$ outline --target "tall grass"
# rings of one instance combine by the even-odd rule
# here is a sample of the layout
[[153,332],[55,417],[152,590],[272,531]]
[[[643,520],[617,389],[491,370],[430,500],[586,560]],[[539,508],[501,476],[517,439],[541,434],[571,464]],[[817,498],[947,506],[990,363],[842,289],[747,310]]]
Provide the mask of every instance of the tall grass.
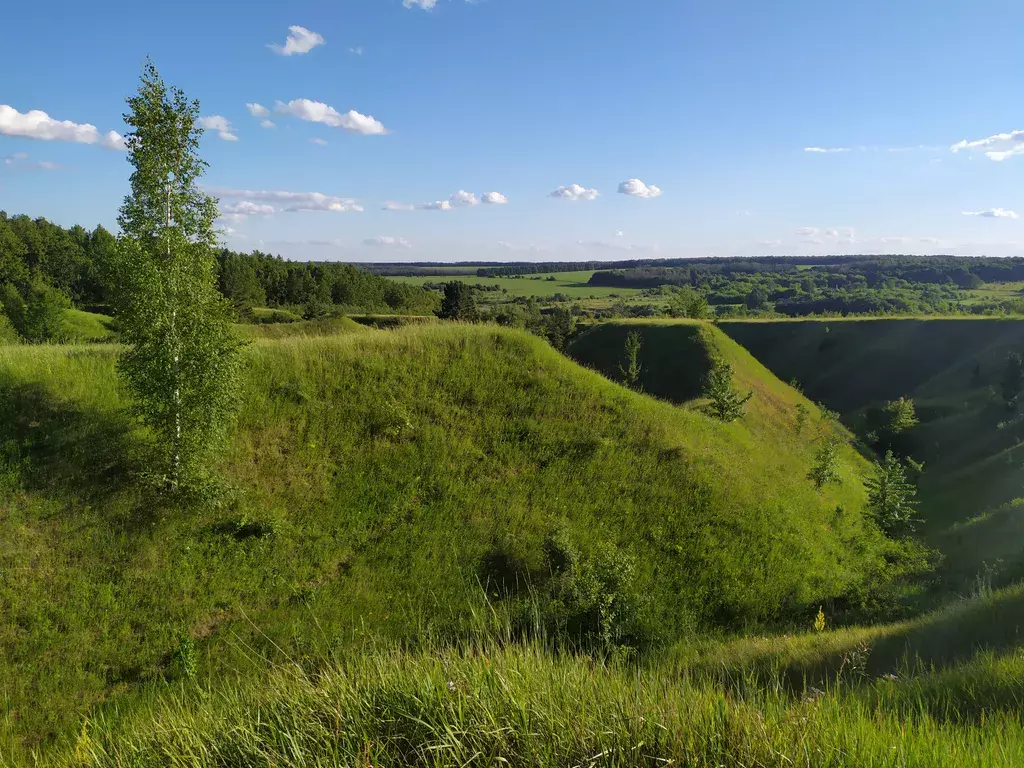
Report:
[[[312,676],[294,664],[280,667],[265,679],[211,689],[188,685],[129,714],[90,721],[56,765],[133,766],[537,766],[821,766],[870,768],[1019,766],[1024,760],[1024,738],[1017,696],[991,697],[986,710],[961,712],[949,680],[939,675],[793,692],[754,681],[730,688],[658,666],[637,667],[583,656],[555,655],[538,645],[493,647],[486,644],[458,651],[420,652],[384,647],[362,649],[346,655],[325,671]],[[1022,671],[1021,660],[985,660],[973,674],[995,673],[1005,680]]]
[[804,478],[814,439],[771,427],[793,419],[784,385],[768,379],[749,422],[729,424],[627,390],[575,365],[533,336],[494,328],[428,325],[397,330],[260,341],[247,347],[246,394],[235,437],[216,468],[224,488],[207,500],[162,498],[144,481],[153,457],[148,435],[131,420],[114,373],[117,347],[0,347],[0,601],[0,754],[15,756],[77,729],[85,712],[122,702],[191,670],[214,679],[252,673],[268,660],[316,659],[372,637],[425,646],[460,641],[482,603],[481,584],[510,617],[521,616],[529,588],[546,602],[549,627],[653,647],[707,631],[797,620],[884,577],[888,544],[864,519],[863,460],[850,450],[840,460],[844,483],[819,492]]

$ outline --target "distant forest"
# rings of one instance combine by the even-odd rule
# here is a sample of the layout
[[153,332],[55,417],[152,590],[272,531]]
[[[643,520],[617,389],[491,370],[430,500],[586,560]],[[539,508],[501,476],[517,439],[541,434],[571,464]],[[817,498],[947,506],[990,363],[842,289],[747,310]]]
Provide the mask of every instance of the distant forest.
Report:
[[[439,304],[438,295],[423,289],[389,280],[352,265],[326,262],[291,262],[277,256],[257,251],[247,254],[221,249],[217,251],[218,279],[221,292],[243,313],[254,307],[306,307],[313,314],[328,306],[352,311],[414,313],[432,312]],[[91,231],[77,225],[66,229],[44,219],[10,215],[0,210],[0,286],[14,286],[25,296],[42,289],[59,292],[79,308],[105,310],[109,303],[108,282],[105,272],[117,238],[100,225]]]
[[994,282],[1024,281],[1024,259],[939,256],[857,256],[783,260],[773,259],[736,259],[693,262],[678,266],[640,266],[596,272],[589,281],[590,286],[655,289],[666,286],[689,287],[701,291],[712,306],[737,305],[750,312],[771,311],[791,317],[815,314],[909,314],[1022,312],[1024,303],[1020,298],[994,303],[963,304],[964,292]]

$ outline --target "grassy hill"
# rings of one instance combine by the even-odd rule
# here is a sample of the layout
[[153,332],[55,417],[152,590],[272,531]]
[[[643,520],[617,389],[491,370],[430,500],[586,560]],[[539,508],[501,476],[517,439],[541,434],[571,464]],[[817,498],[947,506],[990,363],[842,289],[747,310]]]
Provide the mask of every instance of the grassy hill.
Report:
[[128,418],[114,372],[115,346],[0,347],[0,492],[7,513],[0,518],[0,630],[0,755],[9,756],[79,729],[83,714],[101,704],[120,709],[168,681],[245,676],[285,657],[307,666],[375,638],[427,647],[468,637],[493,621],[567,642],[655,647],[696,634],[796,618],[803,625],[821,602],[850,607],[884,586],[901,554],[863,518],[865,461],[848,447],[840,455],[841,484],[817,491],[805,477],[815,439],[831,427],[814,412],[804,437],[793,435],[789,408],[801,398],[762,370],[713,328],[697,328],[744,365],[740,383],[759,388],[749,418],[731,425],[630,391],[574,364],[532,335],[494,328],[435,324],[390,331],[348,328],[350,334],[265,340],[249,346],[244,404],[234,439],[218,463],[225,485],[213,500],[172,501],[154,494],[144,479],[155,463],[149,437]]
[[998,395],[1007,353],[1024,351],[1024,321],[983,319],[907,320],[760,322],[722,322],[720,327],[783,379],[797,381],[809,396],[841,412],[845,422],[864,433],[867,413],[885,401],[904,396],[914,398],[921,424],[906,436],[906,448],[915,459],[926,463],[920,486],[925,515],[924,528],[931,542],[946,554],[945,577],[949,587],[963,593],[975,588],[976,582],[1005,584],[1024,577],[1024,500],[1024,422],[1020,409],[1009,411]]

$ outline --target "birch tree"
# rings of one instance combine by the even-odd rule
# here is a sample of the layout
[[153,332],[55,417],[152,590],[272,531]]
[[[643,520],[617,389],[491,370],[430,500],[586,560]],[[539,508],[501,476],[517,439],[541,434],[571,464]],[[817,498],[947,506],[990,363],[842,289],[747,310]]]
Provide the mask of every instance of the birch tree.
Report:
[[202,130],[198,125],[199,102],[189,101],[181,90],[167,87],[151,61],[146,60],[138,92],[126,100],[130,111],[123,117],[132,130],[125,136],[130,162],[134,169],[130,179],[131,191],[121,207],[118,220],[121,230],[114,260],[116,312],[127,348],[117,366],[143,420],[153,429],[165,451],[166,467],[160,468],[172,490],[199,476],[202,461],[223,437],[236,405],[240,343],[232,332],[227,303],[216,289],[213,222],[218,213],[216,202],[196,185],[208,165],[197,154]]

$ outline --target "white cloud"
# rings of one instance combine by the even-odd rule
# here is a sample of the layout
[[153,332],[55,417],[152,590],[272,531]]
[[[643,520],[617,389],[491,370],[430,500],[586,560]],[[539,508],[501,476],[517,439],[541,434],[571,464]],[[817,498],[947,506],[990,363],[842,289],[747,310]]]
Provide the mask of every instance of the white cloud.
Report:
[[391,201],[386,201],[382,206],[382,210],[391,211],[411,211],[415,210],[416,206],[409,204]]
[[80,124],[69,121],[62,121],[51,118],[47,113],[39,110],[31,110],[24,114],[8,105],[0,104],[0,135],[13,136],[48,141],[63,141],[87,144],[97,144],[112,149],[124,149],[124,140],[115,130],[102,135],[93,124]]
[[615,238],[622,238],[626,235],[625,234],[622,230],[616,230],[614,234]]
[[23,169],[61,170],[64,168],[56,163],[49,161],[30,161],[28,153],[19,152],[0,157],[4,166],[13,167]]
[[349,52],[353,55],[358,56],[362,56],[364,52],[364,48],[361,46],[357,46],[355,47],[350,47]]
[[270,110],[258,103],[246,103],[246,106],[250,113],[253,117],[264,118],[268,117],[270,114]]
[[505,250],[520,253],[548,253],[553,249],[549,246],[532,243],[519,244],[506,241],[498,241],[497,246]]
[[951,150],[955,153],[962,150],[971,151],[983,151],[985,156],[994,161],[1000,162],[1010,157],[1024,154],[1024,130],[1017,130],[1012,132],[998,134],[982,139],[971,141],[963,140],[951,146]]
[[987,218],[1001,218],[1018,219],[1018,214],[1014,211],[1001,208],[992,208],[978,211],[963,211],[962,215]]
[[365,210],[354,199],[329,196],[316,192],[299,192],[264,190],[250,190],[214,187],[207,189],[208,193],[217,198],[232,198],[283,204],[277,210],[281,212],[312,211],[343,212],[361,212]]
[[811,147],[805,147],[803,151],[806,153],[817,153],[822,154],[843,153],[850,152],[851,148],[844,147],[826,148],[813,146]]
[[508,203],[508,198],[503,194],[496,192],[488,192],[483,194],[482,201],[484,204],[497,205],[504,205]]
[[452,210],[452,203],[448,200],[443,201],[439,201],[422,203],[417,205],[416,208],[422,210],[433,210],[448,211]]
[[221,206],[220,210],[223,214],[244,215],[242,216],[255,215],[267,215],[275,213],[275,208],[268,204],[261,204],[246,200],[243,200],[237,203]]
[[463,190],[459,190],[450,197],[450,201],[453,206],[473,207],[480,203],[475,194]]
[[406,8],[410,8],[417,7],[424,10],[432,10],[436,5],[438,0],[403,0],[403,6]]
[[630,179],[619,184],[618,193],[630,196],[647,199],[658,197],[662,194],[661,189],[655,186],[649,186],[639,179]]
[[839,227],[823,229],[815,227],[802,227],[794,230],[794,234],[801,238],[804,243],[821,244],[827,243],[836,244],[850,244],[857,242],[856,231],[851,227]]
[[233,129],[229,120],[223,116],[217,115],[200,117],[198,123],[203,129],[216,131],[219,137],[225,141],[238,141],[238,137],[233,133]]
[[320,146],[324,146],[329,145],[327,141],[319,137],[309,138],[309,142]]
[[587,241],[581,240],[577,241],[576,245],[584,248],[614,251],[619,252],[658,252],[660,246],[656,245],[637,244],[624,242],[622,239],[617,238],[612,241]]
[[260,126],[267,129],[272,129],[276,128],[276,124],[272,121],[267,119],[261,121]]
[[407,239],[401,237],[387,236],[378,236],[380,237],[368,238],[363,241],[364,245],[378,247],[403,248],[407,249],[413,246]]
[[595,189],[587,189],[577,184],[573,184],[569,186],[562,186],[550,193],[548,197],[573,201],[578,201],[582,200],[591,201],[596,199],[600,193]]
[[306,54],[314,48],[325,43],[324,37],[301,26],[294,25],[289,27],[290,33],[287,37],[284,45],[274,44],[269,44],[268,48],[281,55],[290,56],[296,54]]
[[275,111],[280,114],[288,114],[307,121],[325,124],[331,127],[339,127],[349,132],[364,135],[382,135],[388,133],[387,129],[378,121],[371,116],[363,115],[353,109],[343,115],[327,104],[302,98],[286,103],[280,101],[276,102]]
[[758,241],[758,245],[768,248],[774,248],[783,246],[782,240],[778,239],[771,239],[769,240],[764,240]]

